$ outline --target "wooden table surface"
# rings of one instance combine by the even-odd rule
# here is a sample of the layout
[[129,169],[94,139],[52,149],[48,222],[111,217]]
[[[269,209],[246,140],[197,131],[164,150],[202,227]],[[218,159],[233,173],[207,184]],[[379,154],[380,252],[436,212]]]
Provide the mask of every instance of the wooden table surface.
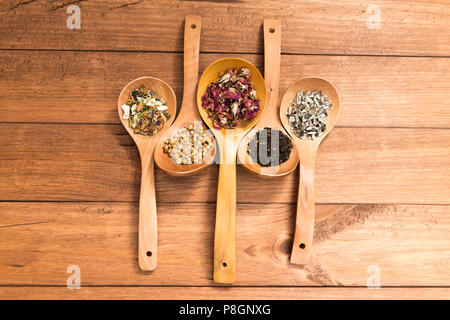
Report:
[[[0,8],[0,298],[67,298],[224,299],[395,298],[450,298],[450,4],[448,0],[420,1],[229,1],[182,1],[4,0]],[[262,19],[273,18],[282,20],[282,57],[280,93],[301,76],[324,76],[335,84],[341,95],[341,113],[336,127],[324,141],[318,152],[316,175],[316,222],[314,256],[305,268],[288,263],[293,234],[298,173],[275,180],[265,180],[238,169],[237,258],[237,279],[232,288],[217,287],[212,280],[213,237],[218,166],[213,166],[191,178],[172,178],[157,170],[156,176],[159,234],[158,269],[152,273],[140,272],[137,262],[137,228],[140,161],[136,147],[118,120],[116,101],[122,87],[132,79],[147,75],[162,78],[174,88],[179,104],[182,96],[183,28],[186,14],[202,15],[200,71],[216,59],[226,56],[247,58],[263,71]],[[78,5],[81,11],[81,30],[66,27],[68,5]],[[66,286],[69,265],[80,266],[81,290],[69,290]],[[366,288],[378,273],[381,289]],[[370,26],[377,8],[380,13],[379,29]]]

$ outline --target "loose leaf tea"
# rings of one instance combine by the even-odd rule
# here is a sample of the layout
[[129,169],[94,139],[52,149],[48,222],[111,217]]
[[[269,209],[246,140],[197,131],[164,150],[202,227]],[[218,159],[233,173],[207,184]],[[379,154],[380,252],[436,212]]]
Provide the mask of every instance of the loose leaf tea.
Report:
[[327,96],[320,91],[308,91],[306,92],[302,91],[297,92],[296,96],[292,102],[291,106],[286,113],[290,124],[295,135],[300,138],[306,138],[313,139],[320,136],[325,131],[327,124],[327,118],[329,109],[332,108],[331,100],[329,100]]
[[256,96],[256,90],[252,88],[253,83],[250,80],[252,76],[250,70],[246,68],[242,68],[238,73],[236,69],[229,70],[218,78],[219,79],[211,83],[202,97],[202,107],[206,109],[208,116],[212,121],[215,129],[226,128],[235,128],[243,120],[251,120],[256,116],[260,109],[259,100]]
[[175,164],[182,165],[193,164],[193,163],[197,164],[202,163],[202,161],[208,154],[208,153],[212,148],[214,139],[212,137],[208,136],[200,121],[199,122],[200,124],[195,123],[195,125],[190,124],[185,126],[184,128],[178,129],[172,137],[167,139],[164,143],[163,150],[164,153],[171,157]]
[[153,92],[145,87],[140,89],[134,89],[130,91],[130,96],[126,104],[122,105],[121,107],[123,111],[123,119],[128,120],[130,128],[136,133],[147,136],[152,136],[158,133],[164,126],[166,122],[170,117],[170,114],[167,112],[168,108],[164,99],[158,96]]
[[250,155],[253,161],[258,163],[262,167],[276,166],[285,162],[289,159],[293,145],[291,139],[284,134],[283,132],[266,127],[262,130],[258,131],[250,140],[247,149],[248,154]]

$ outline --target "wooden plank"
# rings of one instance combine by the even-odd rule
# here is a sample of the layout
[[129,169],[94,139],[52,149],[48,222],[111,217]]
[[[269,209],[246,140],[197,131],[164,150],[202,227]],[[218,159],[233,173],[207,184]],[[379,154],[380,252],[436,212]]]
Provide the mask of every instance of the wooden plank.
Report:
[[[137,205],[128,203],[20,203],[2,202],[0,206],[1,223],[0,228],[0,263],[1,285],[66,285],[68,265],[77,265],[81,269],[81,286],[98,285],[212,285],[213,237],[215,204],[162,204],[158,207],[159,241],[158,269],[151,273],[140,271],[137,264]],[[380,270],[380,286],[450,286],[450,242],[448,235],[450,231],[449,206],[371,205],[318,205],[313,260],[305,267],[291,265],[289,261],[294,225],[294,205],[284,204],[242,204],[238,206],[237,225],[237,277],[236,286],[322,286],[349,285],[366,287],[369,276],[368,267],[375,264]]]
[[[1,2],[0,10],[1,28],[0,48],[23,49],[130,50],[181,51],[184,17],[188,14],[197,14],[203,17],[202,52],[262,52],[262,22],[264,18],[279,18],[283,24],[282,48],[285,53],[338,54],[448,56],[450,45],[448,38],[450,31],[450,7],[447,0],[405,2],[389,0],[375,3],[370,0],[352,2],[341,0],[331,2],[326,0],[314,1],[301,0],[293,1],[285,0],[276,2],[270,1],[203,1],[131,1],[121,0],[95,1],[78,1],[74,3],[81,8],[81,30],[69,30],[66,26],[68,1],[30,1],[10,0]],[[375,4],[379,7],[380,13],[380,28],[370,29],[367,22],[375,13],[368,8]]]
[[[0,56],[0,117],[2,122],[57,122],[80,123],[120,123],[116,111],[117,98],[123,86],[134,78],[145,75],[155,76],[166,80],[174,89],[178,97],[178,104],[181,105],[183,79],[181,54],[162,53],[98,52],[47,52],[3,51]],[[450,59],[428,58],[392,58],[340,56],[305,56],[283,55],[282,62],[279,100],[289,85],[302,77],[314,75],[326,78],[333,82],[339,90],[341,99],[341,110],[337,125],[353,127],[369,126],[374,127],[450,127]],[[202,54],[200,58],[200,73],[211,63],[223,56],[219,54]],[[254,63],[262,70],[262,55],[231,55],[244,58]]]
[[70,290],[64,287],[0,287],[0,299],[5,300],[45,300],[84,300],[98,300],[102,299],[123,300],[213,300],[311,300],[323,299],[344,300],[369,300],[373,299],[394,300],[421,300],[450,299],[450,288],[383,288],[379,289],[357,288],[285,288],[281,287],[269,288],[258,288],[238,287],[230,288],[208,287],[83,287],[79,290]]
[[[137,149],[121,125],[0,124],[0,144],[2,148],[0,155],[0,200],[41,201],[138,201],[141,171]],[[450,129],[335,128],[324,141],[318,152],[316,176],[316,203],[363,203],[450,204],[450,182],[448,178],[450,165]],[[215,202],[218,166],[212,166],[205,171],[192,177],[182,178],[169,177],[158,170],[156,174],[156,189],[158,202]],[[250,174],[238,168],[238,202],[294,203],[297,199],[298,173],[274,180],[266,180]]]
[[368,276],[379,272],[381,285],[387,282],[391,285],[403,286],[407,283],[450,284],[450,239],[448,238],[450,222],[450,210],[448,206],[375,206],[370,209],[353,207],[348,211],[340,211],[336,217],[330,217],[330,223],[340,229],[332,235],[321,235],[322,231],[329,222],[325,220],[319,222],[317,234],[319,239],[327,238],[315,246],[315,255],[321,266],[327,273],[330,278],[335,280],[338,285],[356,285],[367,282]]

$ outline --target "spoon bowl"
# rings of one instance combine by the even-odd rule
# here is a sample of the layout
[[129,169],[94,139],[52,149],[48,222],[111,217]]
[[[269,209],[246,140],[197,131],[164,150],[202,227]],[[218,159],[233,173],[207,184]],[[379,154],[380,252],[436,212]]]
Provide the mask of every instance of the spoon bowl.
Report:
[[[279,130],[281,134],[285,134],[292,142],[292,138],[285,131],[279,117],[278,108],[278,101],[279,83],[281,59],[281,21],[272,19],[265,19],[263,23],[264,43],[264,76],[268,90],[267,106],[260,120],[250,132],[241,140],[238,151],[238,162],[249,172],[265,178],[281,177],[289,174],[295,170],[297,166],[299,158],[296,148],[293,146],[289,158],[286,162],[276,165],[264,167],[252,159],[248,152],[249,141],[255,136],[256,132],[267,127],[273,130]],[[270,161],[278,161],[278,159],[267,159]]]
[[[266,104],[267,94],[267,90],[265,82],[261,74],[255,66],[246,60],[235,58],[225,58],[216,61],[207,67],[200,78],[197,91],[197,102],[198,110],[203,120],[215,135],[217,145],[220,156],[220,165],[217,194],[215,235],[214,246],[214,281],[218,283],[231,283],[235,281],[236,275],[235,236],[236,194],[236,159],[239,143],[242,138],[258,121],[263,113]],[[256,116],[252,119],[247,121],[242,121],[239,126],[233,129],[216,129],[213,124],[212,120],[208,117],[207,111],[202,107],[202,102],[201,98],[210,84],[218,79],[220,74],[230,69],[235,69],[239,70],[242,68],[248,68],[252,75],[251,80],[260,104],[260,110]]]
[[[316,77],[305,77],[291,85],[285,92],[282,98],[280,109],[280,118],[283,125],[286,130],[293,138],[296,144],[300,143],[303,145],[309,145],[314,144],[318,146],[325,137],[334,127],[338,118],[340,104],[339,103],[339,95],[337,90],[333,84],[324,78]],[[329,110],[327,118],[327,125],[325,131],[318,137],[312,140],[308,139],[299,139],[292,131],[286,113],[299,90],[308,91],[320,91],[328,96],[332,103],[332,108]]]
[[[258,176],[265,179],[268,179],[286,176],[293,172],[297,166],[299,161],[299,157],[297,149],[294,143],[288,160],[278,165],[274,166],[262,166],[258,163],[253,160],[248,151],[250,141],[257,131],[264,129],[264,127],[259,126],[258,122],[258,128],[253,128],[247,135],[243,137],[239,145],[238,152],[238,164],[239,164],[250,173]],[[293,139],[285,133],[284,129],[274,126],[268,126],[265,127],[269,127],[273,130],[278,130],[283,133],[291,140]]]
[[[201,171],[214,162],[216,147],[214,140],[211,148],[203,159],[201,163],[185,164],[177,164],[172,160],[171,156],[163,152],[164,142],[168,139],[174,136],[177,131],[184,128],[186,125],[195,124],[196,121],[200,121],[200,125],[204,126],[201,120],[200,120],[177,121],[167,132],[162,135],[157,144],[155,150],[155,161],[159,169],[171,176],[188,176],[193,175]],[[207,137],[214,139],[213,135],[205,128],[203,128],[206,132]]]
[[[155,138],[165,132],[170,127],[174,120],[176,112],[176,97],[174,92],[170,86],[164,81],[160,79],[152,77],[140,77],[129,82],[122,90],[119,96],[118,103],[118,111],[120,120],[139,148],[139,144],[148,144],[150,140],[153,144],[155,142]],[[121,108],[122,105],[127,103],[128,99],[129,99],[131,90],[140,88],[147,88],[153,91],[160,97],[165,98],[168,109],[167,111],[170,115],[170,117],[161,131],[159,131],[157,135],[149,137],[134,133],[132,128],[129,127],[128,120],[123,119],[123,111]]]
[[[314,77],[308,77],[300,80],[293,84],[288,88],[283,96],[280,108],[280,118],[285,128],[291,135],[299,153],[300,159],[300,169],[297,208],[296,224],[293,244],[290,261],[294,264],[304,265],[308,263],[312,250],[315,213],[315,197],[314,182],[315,160],[318,148],[320,144],[325,137],[332,129],[336,123],[338,117],[340,105],[338,92],[332,83],[322,78]],[[293,131],[287,117],[287,112],[299,90],[308,91],[320,91],[328,96],[331,101],[332,106],[327,115],[327,124],[324,132],[319,136],[312,139],[297,137]]]
[[[170,86],[165,82],[159,79],[151,77],[142,77],[132,81],[125,86],[121,92],[118,101],[118,111],[119,117],[124,127],[136,143],[141,159],[142,170],[139,212],[139,229],[138,260],[140,268],[145,271],[150,271],[156,269],[157,259],[157,217],[154,178],[154,149],[158,140],[158,136],[165,132],[169,128],[173,121],[176,113],[176,98],[174,93]],[[166,122],[163,128],[154,136],[143,136],[138,133],[134,133],[133,129],[129,127],[128,120],[123,119],[123,111],[121,106],[127,103],[131,90],[136,88],[147,88],[153,91],[160,97],[165,99],[170,117]]]
[[[219,133],[224,137],[228,131],[232,135],[237,136],[247,133],[259,120],[263,114],[267,99],[267,89],[265,81],[258,69],[251,62],[238,58],[223,58],[214,62],[207,67],[200,78],[197,91],[197,106],[201,117],[208,127],[215,133]],[[260,100],[260,110],[254,118],[246,121],[242,121],[240,125],[234,129],[227,129],[223,128],[219,129],[215,129],[211,119],[208,116],[206,109],[202,107],[201,97],[205,92],[210,83],[214,82],[219,78],[219,74],[225,72],[229,69],[240,69],[242,68],[248,68],[252,75],[251,81],[253,82],[253,88],[257,91],[257,96]]]
[[[208,151],[208,155],[203,158],[201,163],[187,164],[176,164],[169,155],[165,154],[163,150],[164,142],[169,139],[179,130],[183,128],[187,125],[194,125],[198,121],[198,125],[203,125],[199,114],[197,110],[195,94],[198,80],[199,51],[200,47],[201,25],[201,16],[186,16],[185,22],[184,39],[184,80],[183,99],[179,114],[176,120],[169,130],[162,134],[155,149],[155,162],[160,169],[167,174],[173,176],[187,176],[195,174],[201,171],[211,164],[214,160],[216,144],[213,140],[212,148]],[[214,138],[208,130],[206,133],[210,138]]]

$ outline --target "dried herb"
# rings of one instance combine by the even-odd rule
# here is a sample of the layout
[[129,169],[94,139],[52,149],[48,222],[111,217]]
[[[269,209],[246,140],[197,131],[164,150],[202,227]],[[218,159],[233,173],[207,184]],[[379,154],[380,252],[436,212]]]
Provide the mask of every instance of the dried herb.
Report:
[[126,104],[122,105],[121,107],[123,111],[123,119],[128,120],[130,128],[136,133],[147,136],[151,136],[158,133],[164,126],[166,122],[170,117],[170,114],[167,112],[168,108],[164,99],[158,96],[153,92],[145,87],[140,89],[134,89],[130,91],[130,97]]
[[291,139],[282,132],[267,127],[259,131],[250,139],[247,150],[253,161],[258,163],[260,166],[265,167],[276,166],[285,162],[289,159],[293,145]]
[[252,86],[250,69],[242,68],[238,73],[236,69],[229,70],[218,78],[216,81],[211,83],[202,97],[202,105],[206,110],[216,129],[225,128],[234,128],[238,126],[241,121],[253,119],[260,110],[259,100],[256,96],[256,91]]
[[193,124],[187,125],[183,128],[177,130],[172,137],[167,139],[164,143],[163,150],[164,153],[171,157],[174,163],[179,165],[196,164],[202,163],[202,160],[209,155],[213,145],[214,139],[206,133],[206,131],[203,127],[201,121],[197,121]]
[[302,139],[305,138],[313,139],[320,136],[326,130],[328,112],[330,108],[332,108],[331,100],[328,99],[327,95],[322,95],[322,91],[306,91],[308,92],[298,91],[292,103],[290,109],[287,110],[286,114],[293,131],[295,135]]

